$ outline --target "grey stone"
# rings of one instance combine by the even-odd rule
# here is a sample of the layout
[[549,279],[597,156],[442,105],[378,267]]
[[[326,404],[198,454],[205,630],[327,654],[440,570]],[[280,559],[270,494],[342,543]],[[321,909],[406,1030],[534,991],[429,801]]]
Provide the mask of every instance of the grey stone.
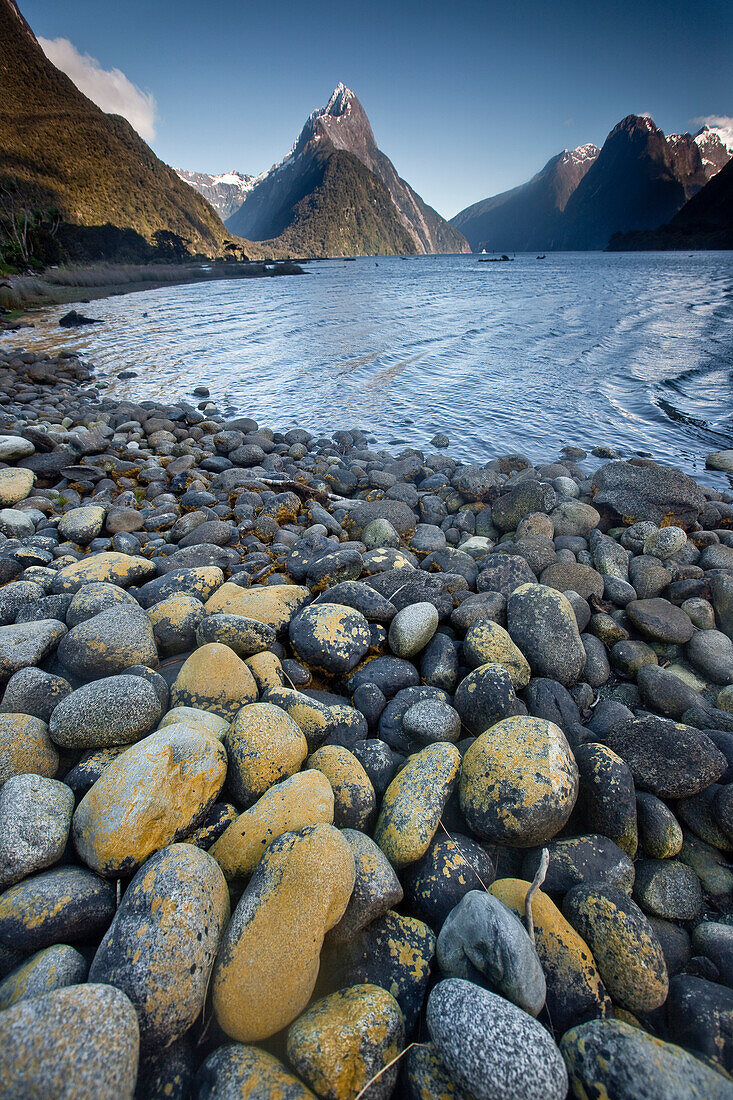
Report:
[[35,452],[34,444],[29,440],[19,436],[11,436],[0,436],[0,461],[11,464],[16,461],[29,456]]
[[150,619],[145,611],[124,606],[111,608],[72,628],[59,645],[58,656],[65,668],[83,679],[89,679],[113,675],[135,664],[154,666],[158,664],[158,656]]
[[503,998],[462,979],[448,979],[439,983],[430,994],[427,1010],[427,1027],[440,1057],[454,1080],[477,1100],[564,1100],[568,1087],[568,1076],[560,1053],[548,1032],[532,1017]]
[[163,710],[155,690],[146,680],[134,675],[118,675],[96,680],[79,688],[57,705],[51,716],[49,730],[51,738],[56,744],[70,748],[96,749],[135,742],[151,731],[161,719]]
[[100,1100],[129,1100],[133,1097],[138,1068],[139,1046],[137,1016],[128,998],[118,990],[106,985],[80,984],[53,991],[44,996],[20,1002],[0,1014],[0,1045],[4,1061],[3,1091],[8,1097],[52,1097],[56,1100],[80,1100],[83,1096]]
[[271,648],[276,640],[276,631],[266,624],[234,614],[212,614],[204,617],[196,628],[196,641],[198,646],[216,642],[225,644],[242,658],[246,658]]
[[4,535],[9,538],[23,539],[33,535],[35,531],[35,525],[31,517],[19,510],[9,508],[0,510],[0,534]]
[[219,942],[229,917],[229,895],[223,873],[211,855],[189,844],[172,844],[149,858],[133,878],[95,955],[89,974],[89,982],[102,982],[117,987],[127,995],[137,1011],[142,1050],[160,1050],[178,1039],[188,1030],[202,1010]]
[[632,463],[621,461],[608,463],[597,470],[592,479],[594,505],[606,507],[627,523],[647,519],[657,524],[674,522],[685,529],[695,522],[705,502],[703,491],[692,478],[671,467],[661,465],[648,460],[636,460]]
[[651,714],[629,720],[604,734],[600,739],[620,756],[630,768],[637,787],[663,798],[684,798],[697,793],[719,778],[727,768],[727,760],[709,737],[702,731]]
[[456,710],[447,703],[437,699],[425,699],[416,703],[408,709],[403,717],[403,729],[408,736],[424,744],[440,741],[458,742],[461,734],[461,719]]
[[636,877],[633,894],[635,900],[648,913],[661,918],[680,921],[698,919],[702,911],[703,900],[700,882],[693,870],[675,859],[640,859],[635,863]]
[[661,598],[633,600],[626,605],[626,614],[631,622],[644,637],[667,644],[683,644],[689,641],[694,632],[694,628],[688,616],[680,608]]
[[30,874],[55,864],[64,853],[70,829],[74,806],[74,795],[70,788],[63,783],[34,774],[27,774],[11,777],[0,789],[0,891]]
[[0,681],[6,680],[21,669],[38,664],[59,642],[67,632],[66,625],[52,618],[38,621],[0,627]]
[[510,595],[507,606],[507,629],[513,640],[528,660],[534,675],[554,679],[567,687],[572,686],[580,677],[585,666],[586,656],[572,607],[562,593],[542,585],[528,584]]
[[686,532],[681,528],[674,526],[669,526],[657,529],[648,535],[644,541],[643,548],[643,553],[655,556],[662,560],[672,557],[683,549],[687,542]]
[[61,517],[58,527],[59,533],[64,540],[68,540],[80,545],[87,545],[100,534],[104,526],[106,515],[106,509],[97,505],[88,505],[72,509]]
[[400,610],[392,620],[389,629],[389,644],[392,651],[398,657],[409,658],[423,650],[435,633],[439,622],[438,612],[432,603],[423,602],[413,604]]
[[702,673],[705,678],[719,684],[733,684],[733,641],[725,634],[717,630],[696,631],[686,646],[686,654],[691,664]]
[[499,900],[485,891],[471,889],[448,915],[439,934],[437,944],[437,958],[442,974],[447,978],[463,978],[484,984],[533,1016],[537,1016],[545,1004],[546,990],[545,977],[535,948],[519,918]]
[[0,707],[1,713],[22,713],[39,718],[43,722],[48,723],[52,712],[59,702],[71,693],[72,686],[62,677],[45,672],[31,665],[15,673],[8,682]]
[[370,837],[358,830],[346,828],[340,831],[352,850],[355,868],[355,883],[349,902],[341,919],[327,935],[326,942],[331,944],[347,942],[352,939],[357,933],[400,903],[403,897],[403,889],[393,868],[382,851]]
[[[600,834],[588,834],[569,838],[554,839],[545,845],[550,856],[546,877],[541,889],[552,896],[562,895],[580,883],[604,882],[630,894],[634,883],[634,862],[613,841]],[[543,848],[535,848],[526,853],[522,863],[522,877],[531,882],[539,869]]]

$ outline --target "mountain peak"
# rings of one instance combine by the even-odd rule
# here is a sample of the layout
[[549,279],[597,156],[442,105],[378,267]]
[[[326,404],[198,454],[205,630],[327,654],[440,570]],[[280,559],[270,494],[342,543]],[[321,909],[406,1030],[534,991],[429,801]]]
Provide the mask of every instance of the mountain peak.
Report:
[[321,117],[328,115],[334,117],[338,117],[346,114],[352,105],[352,101],[356,98],[353,92],[343,82],[339,82],[333,92],[326,106],[316,113]]
[[631,114],[620,121],[613,129],[609,135],[609,138],[619,133],[624,132],[630,134],[639,133],[662,133],[648,114],[639,115]]

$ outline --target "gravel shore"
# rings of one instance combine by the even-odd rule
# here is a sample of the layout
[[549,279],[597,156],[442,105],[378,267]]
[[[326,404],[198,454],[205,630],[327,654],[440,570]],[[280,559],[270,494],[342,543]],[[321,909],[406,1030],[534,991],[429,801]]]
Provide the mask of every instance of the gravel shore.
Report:
[[552,1100],[603,1095],[615,1100],[733,1098],[733,496],[648,459],[620,460],[603,446],[593,474],[574,447],[536,467],[518,452],[476,467],[453,460],[447,438],[391,456],[355,429],[319,439],[303,427],[283,432],[221,414],[203,387],[186,402],[109,400],[77,357],[0,352],[0,1041],[3,1097],[174,1098]]

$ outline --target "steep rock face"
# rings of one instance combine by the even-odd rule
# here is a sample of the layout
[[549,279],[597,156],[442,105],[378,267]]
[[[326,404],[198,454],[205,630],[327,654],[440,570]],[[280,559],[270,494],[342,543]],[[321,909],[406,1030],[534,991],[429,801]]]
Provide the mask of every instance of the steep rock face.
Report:
[[224,226],[208,204],[160,161],[124,118],[104,113],[78,90],[71,80],[50,63],[13,0],[0,0],[0,88],[0,179],[14,181],[22,200],[44,208],[57,208],[66,222],[88,226],[108,223],[121,228],[132,229],[148,239],[158,229],[168,229],[190,240],[193,247],[211,254],[217,250],[225,236]]
[[192,172],[181,169],[175,169],[177,175],[202,195],[223,221],[230,217],[242,204],[256,177],[233,170],[227,173],[215,174]]
[[690,199],[668,223],[656,230],[616,235],[610,239],[609,250],[616,251],[641,250],[677,250],[733,249],[733,161],[729,161],[701,190]]
[[669,141],[649,117],[631,115],[624,119],[611,131],[598,157],[569,200],[565,210],[560,247],[567,249],[603,249],[613,233],[653,227],[670,219],[692,195],[705,185],[706,177],[699,148],[689,135],[680,135]]
[[726,133],[719,128],[705,126],[693,136],[688,133],[666,136],[647,116],[628,116],[611,131],[601,150],[589,144],[553,157],[529,183],[467,207],[450,222],[464,233],[475,251],[520,251],[604,248],[612,234],[633,229],[652,229],[670,218],[732,159]]
[[[398,223],[404,230],[409,247],[400,250],[418,253],[470,251],[465,239],[420,198],[406,182],[399,177],[390,160],[378,148],[367,116],[357,97],[344,84],[339,84],[325,107],[311,114],[291,151],[281,162],[257,179],[240,208],[226,222],[232,232],[260,241],[279,237],[292,225],[294,208],[313,193],[314,181],[322,182],[324,160],[338,152],[350,154],[386,188]],[[314,198],[311,204],[321,219],[338,219],[343,212],[335,207],[325,210],[322,204],[326,196],[320,194],[318,203]],[[394,251],[393,227],[386,227],[385,237],[377,251]],[[366,247],[357,247],[354,251],[367,251]],[[299,208],[300,217],[304,217],[304,207]]]
[[570,197],[597,158],[600,151],[594,144],[585,144],[573,150],[566,150],[554,157],[527,183],[466,208],[451,220],[451,224],[465,235],[474,251],[530,251],[556,248],[562,231],[562,214]]

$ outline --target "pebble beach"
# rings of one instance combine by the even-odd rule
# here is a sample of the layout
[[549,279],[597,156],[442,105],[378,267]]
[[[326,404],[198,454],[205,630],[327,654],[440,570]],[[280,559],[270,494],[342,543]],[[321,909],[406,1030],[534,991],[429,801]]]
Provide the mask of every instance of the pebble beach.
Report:
[[356,428],[324,436],[225,416],[205,387],[173,402],[110,398],[73,350],[51,355],[14,349],[0,357],[0,1096],[166,1100],[499,1100],[730,1100],[733,1091],[733,451],[710,458],[718,489],[649,458],[620,458],[600,441],[592,456],[573,446],[537,465],[518,451],[475,465],[453,459],[448,436],[391,455]]

